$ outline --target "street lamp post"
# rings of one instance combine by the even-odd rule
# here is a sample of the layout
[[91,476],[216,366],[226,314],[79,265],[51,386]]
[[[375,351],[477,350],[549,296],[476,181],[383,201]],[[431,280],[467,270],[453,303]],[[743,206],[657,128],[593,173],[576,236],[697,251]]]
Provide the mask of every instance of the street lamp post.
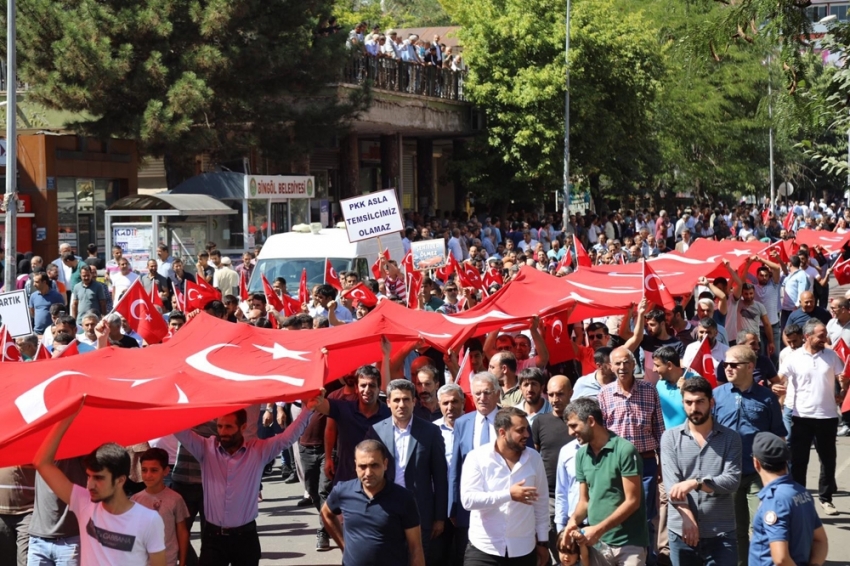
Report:
[[768,99],[769,121],[769,165],[770,187],[770,209],[774,212],[776,205],[776,194],[774,174],[774,147],[773,124],[772,119],[773,115],[772,110],[772,92],[771,69],[771,55],[769,52],[767,61],[768,69]]
[[565,107],[564,130],[563,185],[564,198],[563,201],[563,231],[566,232],[569,226],[570,189],[569,188],[569,142],[570,120],[570,86],[569,63],[570,31],[570,20],[571,4],[570,0],[566,0],[566,21],[565,25],[566,29],[565,46],[566,72]]

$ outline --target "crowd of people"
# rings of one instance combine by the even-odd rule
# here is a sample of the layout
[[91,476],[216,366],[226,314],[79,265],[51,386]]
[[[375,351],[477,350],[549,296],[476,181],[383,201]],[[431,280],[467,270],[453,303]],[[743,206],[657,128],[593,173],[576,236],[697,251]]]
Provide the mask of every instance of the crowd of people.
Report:
[[[131,448],[108,444],[83,457],[55,461],[56,450],[74,417],[54,427],[31,466],[0,468],[0,561],[4,564],[258,564],[262,554],[256,522],[262,482],[280,455],[282,479],[304,488],[299,506],[316,508],[316,551],[341,550],[343,564],[488,565],[822,564],[829,546],[819,514],[835,516],[837,436],[849,432],[838,407],[849,385],[841,352],[850,345],[850,299],[825,294],[836,255],[802,246],[792,258],[754,255],[747,261],[758,275],[701,278],[670,312],[644,301],[617,315],[571,322],[562,347],[572,349],[571,360],[553,365],[536,316],[525,330],[495,331],[466,341],[461,352],[441,352],[423,341],[395,352],[384,338],[382,358],[348,375],[331,375],[324,395],[302,402],[270,401]],[[329,284],[315,285],[298,314],[279,313],[265,292],[238,297],[239,277],[251,278],[259,249],[246,251],[237,269],[211,245],[189,271],[166,247],[137,274],[117,247],[108,263],[92,266],[63,245],[52,270],[35,256],[17,284],[28,292],[36,334],[16,341],[22,358],[32,360],[40,347],[59,355],[75,339],[80,350],[148,346],[111,307],[138,277],[160,300],[172,334],[198,314],[178,310],[180,283],[201,278],[222,293],[202,310],[231,323],[294,331],[357,323],[383,299],[449,315],[473,306],[514,278],[523,264],[561,277],[575,270],[579,244],[597,264],[635,261],[686,248],[697,238],[778,241],[804,225],[843,232],[850,210],[823,203],[791,203],[768,214],[751,205],[570,216],[569,227],[535,214],[461,220],[408,214],[403,241],[406,254],[415,240],[442,238],[457,263],[494,276],[483,289],[463,285],[458,277],[426,276],[412,303],[401,258],[379,259],[373,279],[355,271],[339,273],[340,290]],[[816,501],[805,489],[812,444],[821,464]],[[714,367],[697,372],[692,361],[706,347]],[[376,301],[355,300],[346,291],[363,283]],[[194,521],[200,521],[200,556],[188,542]],[[298,293],[274,278],[271,291],[280,296]]]
[[369,33],[368,28],[368,23],[364,21],[355,26],[349,33],[347,45],[351,51],[363,53],[371,57],[393,59],[421,65],[457,71],[465,71],[462,54],[453,52],[453,48],[442,42],[440,35],[434,35],[430,41],[415,34],[408,34],[406,38],[394,29],[388,29],[382,32],[379,25],[374,26]]

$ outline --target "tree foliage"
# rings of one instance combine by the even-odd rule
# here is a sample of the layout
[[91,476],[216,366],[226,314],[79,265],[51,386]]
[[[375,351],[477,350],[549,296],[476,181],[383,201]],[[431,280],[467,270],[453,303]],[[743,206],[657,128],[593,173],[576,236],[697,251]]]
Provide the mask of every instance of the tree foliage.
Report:
[[19,74],[32,85],[31,98],[48,107],[83,113],[87,117],[70,126],[97,136],[124,136],[139,140],[143,152],[179,159],[205,152],[222,159],[245,156],[252,148],[259,148],[266,158],[282,161],[296,156],[328,137],[363,106],[363,92],[341,101],[325,87],[337,81],[345,58],[344,35],[316,36],[316,31],[332,11],[332,0],[306,0],[296,3],[286,0],[143,0],[18,0]]
[[[520,0],[443,0],[448,13],[463,27],[459,34],[470,71],[465,87],[471,100],[484,108],[487,118],[490,152],[513,174],[492,189],[502,195],[519,187],[531,187],[539,195],[562,184],[565,79],[566,75],[564,1]],[[654,32],[641,15],[612,0],[581,0],[572,4],[570,63],[571,87],[571,161],[577,174],[597,179],[603,174],[619,183],[639,179],[650,167],[656,155],[650,116],[663,66]],[[482,164],[492,167],[486,158]]]

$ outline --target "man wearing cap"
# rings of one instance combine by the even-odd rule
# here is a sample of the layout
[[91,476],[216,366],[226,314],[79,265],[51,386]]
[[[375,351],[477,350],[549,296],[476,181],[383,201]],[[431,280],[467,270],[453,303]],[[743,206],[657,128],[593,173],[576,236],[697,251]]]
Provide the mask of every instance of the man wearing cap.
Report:
[[757,494],[761,502],[753,521],[753,529],[749,552],[748,565],[753,566],[780,564],[800,564],[819,565],[824,563],[828,553],[828,541],[826,533],[816,511],[813,499],[804,487],[794,482],[788,472],[788,462],[791,455],[785,440],[769,432],[759,432],[753,443],[753,464],[765,487]]

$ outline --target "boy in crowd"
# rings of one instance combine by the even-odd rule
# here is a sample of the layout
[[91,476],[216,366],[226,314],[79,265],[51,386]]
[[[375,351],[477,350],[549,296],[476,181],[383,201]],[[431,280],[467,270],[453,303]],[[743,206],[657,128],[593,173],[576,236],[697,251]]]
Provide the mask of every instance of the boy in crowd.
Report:
[[185,565],[190,536],[186,521],[189,515],[187,507],[182,497],[176,492],[166,486],[164,480],[170,470],[168,462],[168,454],[163,448],[150,448],[140,456],[142,480],[146,489],[133,495],[131,500],[158,512],[164,523],[167,566],[177,566],[179,556],[179,564]]

